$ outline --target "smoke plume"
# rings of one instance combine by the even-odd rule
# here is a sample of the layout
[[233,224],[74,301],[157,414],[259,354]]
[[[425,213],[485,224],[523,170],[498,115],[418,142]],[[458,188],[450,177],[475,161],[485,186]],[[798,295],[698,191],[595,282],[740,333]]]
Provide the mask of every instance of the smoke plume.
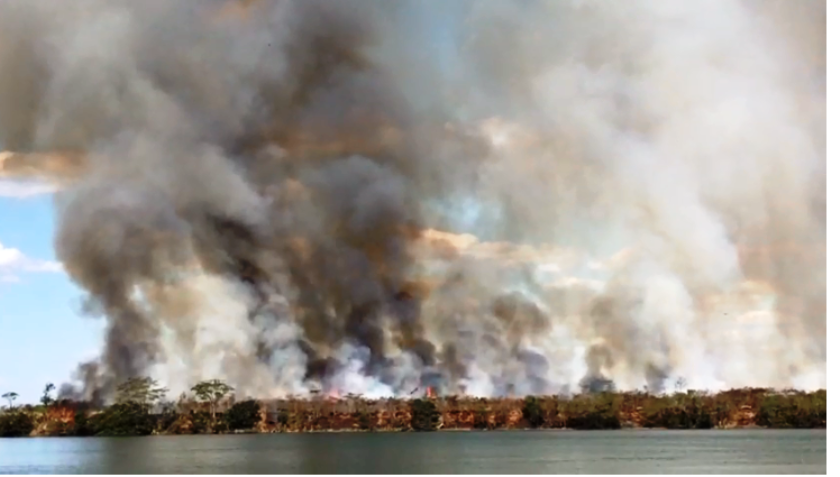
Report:
[[55,248],[69,275],[87,294],[85,312],[104,317],[108,325],[100,360],[82,365],[78,377],[84,398],[106,399],[125,378],[153,374],[178,393],[199,379],[222,378],[244,393],[260,397],[319,389],[384,396],[403,395],[423,386],[478,395],[553,393],[608,387],[666,390],[679,382],[706,390],[732,386],[825,386],[826,357],[825,1],[654,1],[382,1],[10,0],[0,6],[0,144],[17,155],[5,157],[4,172],[42,170],[68,183],[56,197],[59,214]]

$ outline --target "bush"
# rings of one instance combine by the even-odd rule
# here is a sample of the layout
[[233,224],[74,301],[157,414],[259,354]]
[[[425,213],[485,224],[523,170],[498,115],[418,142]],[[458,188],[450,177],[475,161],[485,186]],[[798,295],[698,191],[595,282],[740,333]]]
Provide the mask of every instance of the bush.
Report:
[[156,431],[159,433],[164,433],[169,431],[178,420],[180,416],[178,413],[172,410],[168,410],[160,414],[154,416],[153,418],[156,423]]
[[74,419],[74,426],[72,431],[72,435],[82,437],[86,437],[95,435],[96,433],[92,426],[89,418],[86,412],[82,411],[76,411]]
[[488,429],[489,425],[489,418],[490,414],[487,409],[479,409],[474,412],[473,429]]
[[826,396],[825,391],[811,394],[773,395],[764,397],[761,402],[756,417],[756,424],[773,428],[826,428]]
[[156,423],[154,417],[149,414],[147,406],[134,402],[125,402],[111,406],[101,413],[94,415],[87,419],[87,424],[96,436],[132,436],[149,435],[153,433]]
[[358,411],[352,414],[358,425],[359,430],[366,430],[368,431],[373,430],[374,426],[373,417],[371,413],[366,411]]
[[594,397],[588,396],[571,400],[567,403],[566,412],[566,427],[571,429],[584,430],[598,430],[621,429],[621,422],[619,416],[619,411],[618,400],[610,393],[604,393]]
[[25,437],[30,435],[34,428],[34,423],[30,414],[20,411],[11,411],[0,414],[0,437]]
[[212,414],[207,411],[190,411],[190,420],[192,424],[191,429],[194,434],[199,434],[211,432],[213,427]]
[[258,402],[254,400],[248,400],[235,403],[224,415],[224,420],[230,430],[244,430],[253,429],[260,420],[260,407]]
[[277,423],[282,429],[289,425],[290,420],[290,416],[288,410],[284,409],[277,412]]
[[719,405],[715,406],[707,399],[690,395],[678,394],[672,397],[661,398],[654,402],[650,408],[645,411],[642,424],[646,427],[660,427],[670,429],[710,429],[718,425],[725,416],[725,407]]
[[540,428],[545,423],[545,419],[543,415],[543,411],[541,407],[538,399],[532,396],[529,396],[525,398],[522,410],[523,419],[528,423],[529,427],[534,428]]
[[439,422],[440,415],[434,402],[430,400],[414,399],[411,403],[411,428],[415,431],[437,431]]

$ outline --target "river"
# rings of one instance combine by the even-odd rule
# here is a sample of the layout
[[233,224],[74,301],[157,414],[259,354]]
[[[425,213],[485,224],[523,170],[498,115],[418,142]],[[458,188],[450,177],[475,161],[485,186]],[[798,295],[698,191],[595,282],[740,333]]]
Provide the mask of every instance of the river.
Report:
[[625,430],[621,431],[530,431],[484,432],[275,434],[135,437],[131,438],[40,438],[0,439],[0,473],[75,474],[180,473],[359,473],[603,473],[737,473],[741,474],[826,473],[826,430],[722,430],[700,431]]

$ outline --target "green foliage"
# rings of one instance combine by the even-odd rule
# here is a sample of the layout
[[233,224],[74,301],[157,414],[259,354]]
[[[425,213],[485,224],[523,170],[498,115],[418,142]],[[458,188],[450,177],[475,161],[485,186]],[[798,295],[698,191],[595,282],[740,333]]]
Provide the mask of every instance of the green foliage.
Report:
[[116,401],[118,404],[133,403],[142,405],[148,407],[161,399],[165,396],[167,389],[158,385],[156,381],[147,377],[142,378],[133,378],[119,385],[117,389]]
[[373,418],[372,413],[365,411],[357,411],[353,413],[353,417],[356,421],[360,430],[364,430],[368,431],[373,430],[375,424]]
[[155,417],[148,412],[148,406],[142,403],[131,401],[118,403],[109,407],[103,412],[92,416],[88,419],[88,423],[95,436],[136,436],[152,434],[156,426]]
[[677,395],[656,400],[645,412],[643,416],[643,426],[648,427],[660,427],[670,429],[710,429],[718,425],[723,418],[708,401],[695,396],[678,393]]
[[253,429],[260,420],[260,406],[258,402],[252,399],[235,403],[225,414],[224,419],[229,429],[234,430],[244,430]]
[[180,416],[174,409],[166,409],[161,413],[153,416],[155,423],[155,433],[165,433],[169,431],[172,427],[178,420]]
[[72,435],[81,437],[96,436],[96,429],[94,429],[93,424],[89,418],[87,412],[83,411],[76,411],[74,419],[74,426],[72,431]]
[[525,398],[522,410],[523,419],[528,423],[529,427],[534,428],[538,428],[542,427],[546,420],[543,414],[543,410],[540,405],[540,401],[535,396],[529,396]]
[[0,414],[0,437],[24,437],[30,435],[34,428],[34,422],[30,414],[22,411],[11,411]]
[[212,414],[206,411],[191,411],[190,416],[192,424],[192,431],[194,434],[217,433],[221,433],[226,432],[229,428],[228,422],[224,419],[217,421]]
[[215,416],[215,408],[222,399],[234,391],[234,388],[223,382],[215,378],[214,380],[204,381],[197,384],[191,389],[196,396],[203,402],[210,403],[212,406],[212,411]]
[[585,430],[596,430],[621,429],[621,422],[619,416],[619,408],[620,402],[614,393],[605,392],[594,396],[584,396],[575,398],[568,402],[565,409],[566,421],[565,426],[570,429]]
[[[390,429],[412,429],[416,431],[434,431],[440,428],[442,412],[456,417],[451,425],[462,425],[465,412],[472,413],[474,429],[506,428],[518,425],[508,419],[519,409],[523,417],[519,423],[533,428],[618,429],[624,422],[634,425],[675,429],[697,429],[755,424],[773,428],[826,428],[826,390],[807,393],[789,390],[778,393],[763,389],[740,389],[710,395],[689,390],[666,396],[659,396],[641,392],[629,393],[604,392],[583,394],[570,398],[528,396],[525,400],[460,398],[371,401],[355,397],[345,406],[316,399],[292,399],[275,404],[278,408],[276,419],[279,429],[303,431],[349,427],[373,431],[380,425]],[[252,400],[236,403],[220,420],[205,409],[197,409],[194,401],[181,400],[178,407],[164,404],[159,414],[150,415],[151,404],[158,400],[164,391],[153,380],[141,379],[127,382],[119,389],[119,402],[91,415],[85,404],[64,401],[34,406],[24,405],[0,414],[0,436],[53,435],[100,436],[146,435],[153,433],[179,433],[190,429],[196,433],[218,433],[255,428],[261,417],[261,403]],[[219,392],[195,390],[211,402],[224,395],[225,386],[218,386]],[[44,396],[49,397],[53,389],[49,385],[44,388]],[[6,398],[12,405],[15,395],[7,392]],[[387,411],[380,423],[378,410]],[[75,421],[67,419],[75,411]],[[42,398],[42,403],[52,401]]]
[[758,425],[775,428],[826,428],[826,391],[820,391],[815,393],[796,393],[765,396],[762,400],[756,416],[756,421]]
[[425,399],[414,399],[411,403],[410,407],[411,411],[411,428],[415,431],[437,431],[440,419],[440,414],[436,406],[434,401]]

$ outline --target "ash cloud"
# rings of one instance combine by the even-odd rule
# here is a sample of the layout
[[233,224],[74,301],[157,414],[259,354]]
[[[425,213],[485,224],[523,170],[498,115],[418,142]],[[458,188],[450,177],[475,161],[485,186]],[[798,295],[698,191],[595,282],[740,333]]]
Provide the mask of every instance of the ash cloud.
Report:
[[[319,388],[372,395],[402,395],[422,386],[482,395],[545,393],[610,387],[666,390],[679,378],[700,389],[750,385],[817,387],[825,384],[825,2],[718,1],[696,2],[463,1],[432,7],[424,2],[344,1],[80,1],[64,4],[33,0],[3,2],[0,13],[0,143],[16,153],[15,171],[39,169],[36,161],[68,183],[58,195],[57,255],[109,325],[100,361],[80,367],[78,394],[106,400],[120,379],[153,373],[177,393],[197,379],[222,377],[244,393],[267,397]],[[72,157],[72,167],[58,164],[55,153]]]

